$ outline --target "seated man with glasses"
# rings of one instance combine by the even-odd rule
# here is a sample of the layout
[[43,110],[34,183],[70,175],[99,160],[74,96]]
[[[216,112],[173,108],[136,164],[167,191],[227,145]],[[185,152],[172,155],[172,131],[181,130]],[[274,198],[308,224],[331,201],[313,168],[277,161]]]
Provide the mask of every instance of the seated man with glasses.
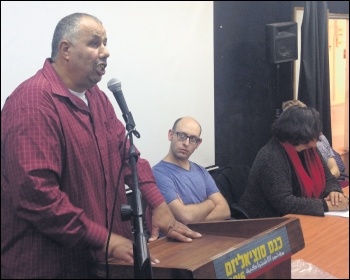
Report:
[[168,133],[168,139],[170,142],[170,148],[168,154],[157,164],[152,168],[156,181],[156,183],[177,220],[185,224],[204,221],[223,220],[230,218],[230,210],[226,200],[220,192],[215,183],[212,177],[205,168],[189,160],[189,158],[202,142],[201,136],[201,127],[199,123],[191,117],[184,117],[176,120],[172,128]]

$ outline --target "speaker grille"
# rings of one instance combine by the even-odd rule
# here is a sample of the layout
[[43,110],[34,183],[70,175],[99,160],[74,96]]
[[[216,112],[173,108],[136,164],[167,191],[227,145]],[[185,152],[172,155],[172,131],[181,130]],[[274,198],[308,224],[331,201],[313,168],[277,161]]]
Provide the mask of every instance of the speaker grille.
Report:
[[297,50],[296,41],[296,35],[291,33],[285,32],[279,32],[282,33],[286,33],[281,36],[280,34],[276,37],[275,48],[276,60],[287,60],[291,59],[292,60],[296,59],[297,55],[296,50]]

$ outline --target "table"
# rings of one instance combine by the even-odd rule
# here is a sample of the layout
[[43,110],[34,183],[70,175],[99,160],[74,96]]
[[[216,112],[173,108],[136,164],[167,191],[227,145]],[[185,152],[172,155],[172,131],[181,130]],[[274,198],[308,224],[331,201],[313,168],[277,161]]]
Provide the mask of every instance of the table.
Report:
[[[293,255],[292,260],[302,259],[307,262],[310,263],[340,279],[349,279],[349,218],[330,216],[321,217],[289,214],[284,217],[296,217],[300,219],[305,242],[305,248]],[[342,190],[347,194],[349,193],[349,187],[347,187]]]

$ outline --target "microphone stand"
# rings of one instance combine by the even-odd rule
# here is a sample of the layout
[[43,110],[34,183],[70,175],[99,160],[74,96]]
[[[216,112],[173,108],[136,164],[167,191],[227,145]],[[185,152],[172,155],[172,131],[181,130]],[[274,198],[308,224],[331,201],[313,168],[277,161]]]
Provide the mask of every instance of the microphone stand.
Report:
[[129,163],[131,167],[134,188],[132,198],[133,196],[133,208],[122,206],[122,220],[129,220],[133,215],[133,244],[134,266],[134,279],[152,279],[152,269],[150,256],[147,244],[147,239],[143,229],[143,211],[141,198],[141,194],[139,188],[137,172],[137,164],[138,155],[136,151],[136,148],[133,143],[133,134],[138,138],[140,137],[139,133],[134,129],[135,125],[131,112],[129,112],[123,115],[126,124],[126,128],[128,132],[130,145],[129,152]]

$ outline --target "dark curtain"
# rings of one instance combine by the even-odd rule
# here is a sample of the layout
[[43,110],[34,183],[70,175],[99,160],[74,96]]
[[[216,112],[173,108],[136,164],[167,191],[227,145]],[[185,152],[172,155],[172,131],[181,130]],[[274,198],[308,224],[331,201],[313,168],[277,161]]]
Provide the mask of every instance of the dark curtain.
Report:
[[323,126],[323,133],[332,145],[330,101],[329,61],[328,44],[328,26],[327,1],[305,1],[304,11],[301,29],[301,51],[300,72],[299,81],[298,98],[308,106],[316,108],[320,114]]

